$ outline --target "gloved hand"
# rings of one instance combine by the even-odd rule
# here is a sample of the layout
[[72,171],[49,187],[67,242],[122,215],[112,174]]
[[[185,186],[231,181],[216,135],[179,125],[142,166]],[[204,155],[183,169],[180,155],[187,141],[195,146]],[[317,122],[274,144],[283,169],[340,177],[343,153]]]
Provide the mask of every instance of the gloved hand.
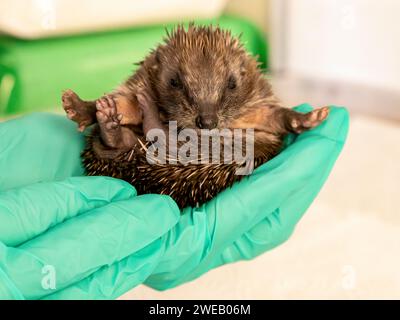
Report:
[[[289,136],[286,149],[272,160],[260,167],[251,175],[199,208],[187,208],[181,213],[169,197],[158,195],[137,196],[134,188],[123,181],[106,177],[80,177],[83,173],[79,156],[84,144],[83,136],[76,131],[74,124],[60,115],[36,114],[0,123],[0,298],[55,299],[86,299],[115,298],[142,282],[157,289],[167,289],[195,278],[214,267],[242,259],[250,259],[280,244],[285,241],[324,183],[344,143],[348,128],[348,115],[345,109],[332,107],[329,119],[316,129],[298,136]],[[300,111],[308,111],[311,107],[303,104]]]

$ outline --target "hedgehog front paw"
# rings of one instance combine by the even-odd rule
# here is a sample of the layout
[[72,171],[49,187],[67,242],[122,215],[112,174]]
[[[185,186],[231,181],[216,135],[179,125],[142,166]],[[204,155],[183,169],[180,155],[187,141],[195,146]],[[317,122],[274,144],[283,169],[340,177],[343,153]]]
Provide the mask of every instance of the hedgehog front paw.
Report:
[[68,118],[78,124],[78,130],[83,131],[86,127],[90,125],[94,122],[93,115],[90,110],[90,102],[83,101],[79,97],[74,91],[68,89],[63,92],[62,97],[62,104]]
[[142,113],[142,117],[145,118],[147,117],[158,116],[158,110],[153,100],[150,96],[145,90],[141,90],[136,96],[137,98],[139,107]]
[[329,107],[324,107],[322,108],[316,109],[306,114],[302,114],[292,119],[290,124],[294,132],[299,133],[312,129],[319,125],[328,117],[329,113]]
[[97,108],[96,116],[98,123],[99,121],[100,126],[106,129],[115,129],[119,127],[123,116],[117,113],[117,109],[115,100],[112,95],[106,95],[96,101],[96,110]]
[[142,125],[143,132],[145,136],[150,132],[150,130],[156,129],[165,131],[168,128],[165,128],[161,121],[159,111],[157,106],[154,101],[149,94],[144,89],[137,94],[138,105],[141,111],[142,115],[143,124]]

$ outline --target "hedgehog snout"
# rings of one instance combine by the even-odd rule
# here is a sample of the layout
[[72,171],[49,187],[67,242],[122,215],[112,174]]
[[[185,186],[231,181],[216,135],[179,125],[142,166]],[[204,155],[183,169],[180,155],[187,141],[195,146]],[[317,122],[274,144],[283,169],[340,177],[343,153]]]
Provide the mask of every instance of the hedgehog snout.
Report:
[[216,128],[218,124],[218,120],[216,116],[212,115],[199,115],[196,119],[196,126],[201,129],[212,129]]

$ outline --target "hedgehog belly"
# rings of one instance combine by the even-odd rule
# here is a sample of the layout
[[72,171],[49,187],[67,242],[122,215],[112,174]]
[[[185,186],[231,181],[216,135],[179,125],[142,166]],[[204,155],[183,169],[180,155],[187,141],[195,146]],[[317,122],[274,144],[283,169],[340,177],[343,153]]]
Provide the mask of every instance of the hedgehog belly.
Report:
[[[93,140],[99,138],[95,136],[88,136],[86,147],[82,153],[82,160],[87,175],[95,176],[93,175],[108,176],[121,179],[126,181],[134,186],[139,194],[145,194],[150,193],[170,195],[181,209],[188,206],[195,207],[200,205],[210,200],[223,190],[232,186],[234,182],[239,181],[243,176],[236,174],[236,171],[240,166],[234,163],[226,164],[190,164],[186,165],[180,164],[151,164],[147,162],[145,151],[139,147],[123,153],[112,159],[105,159],[98,156],[93,147]],[[258,158],[255,162],[256,167],[268,160]]]

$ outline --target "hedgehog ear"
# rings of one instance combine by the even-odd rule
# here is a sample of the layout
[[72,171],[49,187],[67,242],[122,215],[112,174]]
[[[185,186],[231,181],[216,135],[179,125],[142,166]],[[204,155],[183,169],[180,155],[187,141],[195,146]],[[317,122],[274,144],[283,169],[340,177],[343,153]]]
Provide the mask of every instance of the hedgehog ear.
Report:
[[151,65],[151,69],[155,71],[159,69],[161,65],[161,46],[160,46],[154,50],[153,55],[153,60]]
[[160,64],[161,60],[161,55],[160,50],[158,47],[155,51],[154,55],[155,59],[155,61],[157,65]]
[[246,69],[247,71],[245,64],[245,62],[242,62],[240,66],[240,75],[243,76],[246,74]]
[[160,56],[158,50],[158,49],[152,51],[150,56],[146,60],[147,67],[150,73],[154,76],[158,71],[160,63]]

